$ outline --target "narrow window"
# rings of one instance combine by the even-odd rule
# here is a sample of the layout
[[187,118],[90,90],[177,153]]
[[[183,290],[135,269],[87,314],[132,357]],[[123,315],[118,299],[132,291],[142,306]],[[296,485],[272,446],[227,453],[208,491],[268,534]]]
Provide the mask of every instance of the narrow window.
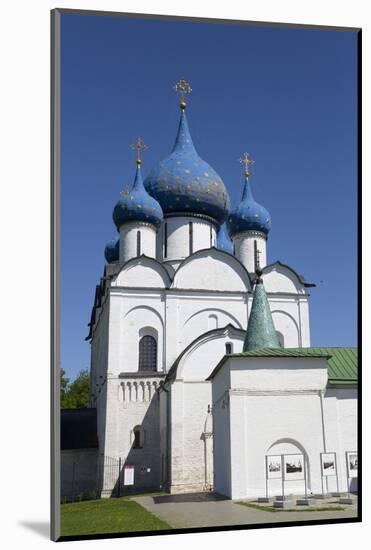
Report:
[[191,255],[193,252],[193,222],[189,222],[189,254]]
[[134,437],[133,444],[133,448],[138,449],[144,448],[143,447],[143,438],[144,440],[143,434],[144,436],[143,428],[140,426],[136,426],[133,430]]
[[139,231],[137,231],[137,256],[140,256],[141,254],[141,232]]
[[167,239],[168,235],[167,230],[167,222],[165,222],[164,227],[164,258],[167,258]]
[[235,256],[236,255],[235,252],[235,244],[233,241],[233,255]]
[[231,354],[233,351],[233,347],[231,342],[227,342],[225,345],[225,353],[227,354]]
[[258,257],[257,242],[258,241],[254,240],[254,264],[255,272],[258,267]]
[[141,338],[139,342],[139,371],[157,371],[157,341],[153,336],[147,335]]
[[210,224],[210,247],[212,247],[212,228]]

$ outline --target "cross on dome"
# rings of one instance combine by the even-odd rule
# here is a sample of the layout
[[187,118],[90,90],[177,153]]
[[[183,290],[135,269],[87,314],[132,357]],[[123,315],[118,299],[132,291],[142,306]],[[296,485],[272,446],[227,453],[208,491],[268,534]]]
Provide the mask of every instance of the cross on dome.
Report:
[[173,88],[176,92],[180,94],[180,106],[183,111],[186,107],[186,104],[185,95],[191,93],[192,89],[189,83],[184,79],[180,79],[173,87]]
[[245,175],[246,177],[249,176],[249,164],[254,164],[255,162],[254,160],[250,158],[249,154],[246,151],[241,158],[239,160],[240,163],[245,165]]
[[136,164],[140,165],[142,161],[141,160],[141,152],[142,150],[146,150],[148,147],[147,145],[143,143],[140,137],[141,136],[138,136],[135,143],[131,144],[131,149],[135,150],[136,148],[137,154]]

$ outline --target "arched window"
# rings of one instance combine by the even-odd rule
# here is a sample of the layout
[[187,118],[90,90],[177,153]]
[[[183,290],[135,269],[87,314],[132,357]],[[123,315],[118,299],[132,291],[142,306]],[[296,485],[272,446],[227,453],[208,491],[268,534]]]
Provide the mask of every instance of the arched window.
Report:
[[157,371],[157,341],[153,336],[149,335],[145,335],[140,339],[139,344],[139,371]]
[[225,345],[225,353],[228,354],[232,354],[233,352],[233,344],[231,342],[227,342]]
[[144,442],[144,431],[142,427],[143,426],[138,425],[134,427],[133,432],[133,442],[132,447],[136,449],[140,449],[143,448]]

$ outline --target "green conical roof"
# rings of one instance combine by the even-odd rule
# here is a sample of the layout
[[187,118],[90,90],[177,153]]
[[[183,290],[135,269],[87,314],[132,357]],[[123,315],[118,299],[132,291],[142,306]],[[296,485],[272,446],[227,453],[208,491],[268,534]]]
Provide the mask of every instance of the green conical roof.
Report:
[[259,277],[256,284],[254,294],[252,306],[248,322],[247,330],[243,348],[244,352],[257,350],[265,348],[279,348],[280,346],[274,325],[268,301],[263,283],[260,277]]

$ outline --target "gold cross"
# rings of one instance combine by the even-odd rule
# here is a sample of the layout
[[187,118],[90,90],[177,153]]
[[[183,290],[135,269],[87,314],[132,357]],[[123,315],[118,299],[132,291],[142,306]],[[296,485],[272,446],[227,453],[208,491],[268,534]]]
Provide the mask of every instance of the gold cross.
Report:
[[249,155],[246,151],[241,158],[240,157],[239,161],[241,164],[245,164],[245,176],[248,176],[249,174],[249,164],[254,164],[255,161],[253,159],[249,158]]
[[186,80],[182,79],[180,79],[173,87],[173,88],[176,92],[180,94],[180,105],[183,110],[186,106],[185,95],[191,93],[192,89],[190,85]]
[[142,161],[141,160],[141,150],[144,150],[148,148],[148,146],[142,142],[140,137],[138,135],[136,142],[130,145],[132,146],[130,146],[134,151],[136,148],[137,152],[137,161],[136,159],[137,165],[140,165]]

